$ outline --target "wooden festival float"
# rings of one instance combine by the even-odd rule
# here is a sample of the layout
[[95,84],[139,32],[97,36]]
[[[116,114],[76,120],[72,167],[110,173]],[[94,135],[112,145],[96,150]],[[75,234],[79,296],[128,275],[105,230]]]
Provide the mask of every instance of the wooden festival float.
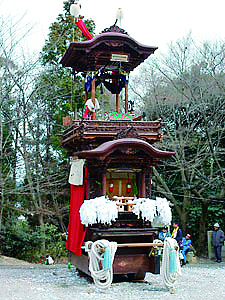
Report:
[[[175,153],[158,150],[152,145],[162,140],[162,134],[161,130],[164,124],[161,120],[151,121],[143,121],[142,116],[136,117],[129,112],[128,81],[128,74],[152,54],[158,48],[143,45],[131,38],[125,31],[114,25],[92,39],[80,42],[72,42],[61,60],[62,67],[70,67],[74,73],[80,73],[86,78],[85,85],[85,103],[91,102],[90,106],[85,106],[85,114],[81,120],[73,120],[69,118],[64,118],[64,125],[70,125],[63,134],[62,145],[68,152],[71,159],[70,181],[71,185],[70,213],[67,244],[70,262],[80,271],[90,275],[88,254],[83,247],[86,241],[106,240],[118,242],[113,264],[113,274],[125,274],[134,279],[144,279],[146,271],[157,275],[160,271],[159,257],[154,255],[154,247],[163,245],[159,243],[154,243],[159,229],[150,218],[146,217],[147,213],[140,210],[140,203],[152,197],[152,165],[163,159],[168,159]],[[96,120],[94,107],[98,108],[96,104],[96,87],[100,83],[104,84],[115,97],[115,112],[108,115],[108,120]],[[109,211],[114,216],[106,220],[102,217],[96,216],[96,207],[93,203],[93,199],[100,202],[99,209],[107,211],[107,203],[112,205]],[[80,208],[85,204],[86,209],[90,205],[86,223],[81,220]],[[120,111],[120,96],[122,92],[124,96],[124,108]],[[165,198],[163,204],[169,205]],[[91,94],[90,99],[87,94]]]

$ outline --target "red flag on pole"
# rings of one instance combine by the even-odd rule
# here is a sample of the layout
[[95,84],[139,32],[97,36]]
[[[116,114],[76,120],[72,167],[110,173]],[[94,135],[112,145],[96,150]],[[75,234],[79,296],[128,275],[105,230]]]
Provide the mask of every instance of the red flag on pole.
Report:
[[88,40],[89,40],[93,39],[92,35],[91,35],[83,21],[84,20],[79,19],[76,23],[76,24],[78,27],[82,32]]

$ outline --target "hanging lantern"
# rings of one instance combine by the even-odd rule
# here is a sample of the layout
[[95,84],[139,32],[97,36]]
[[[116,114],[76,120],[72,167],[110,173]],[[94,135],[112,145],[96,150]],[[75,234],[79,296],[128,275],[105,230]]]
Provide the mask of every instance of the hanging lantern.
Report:
[[109,192],[112,193],[114,189],[114,185],[112,181],[112,175],[110,172],[110,181],[109,188]]
[[127,185],[127,193],[130,193],[132,190],[132,186],[129,182]]
[[114,185],[115,184],[111,183],[109,185],[109,192],[112,193],[114,189]]
[[132,190],[132,186],[129,178],[129,174],[128,173],[128,178],[127,189],[127,193],[130,193]]

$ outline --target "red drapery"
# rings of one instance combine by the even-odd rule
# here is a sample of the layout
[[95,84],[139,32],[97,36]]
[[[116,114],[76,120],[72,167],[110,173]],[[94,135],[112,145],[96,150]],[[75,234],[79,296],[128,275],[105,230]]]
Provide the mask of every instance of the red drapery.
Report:
[[81,247],[83,243],[85,236],[86,232],[86,228],[81,224],[79,211],[82,204],[84,200],[85,189],[85,185],[80,186],[76,186],[71,184],[70,187],[70,193],[71,191],[70,200],[70,212],[69,219],[68,234],[66,246],[67,249],[75,253],[76,255],[81,256]]
[[79,19],[76,23],[76,24],[78,27],[82,32],[88,40],[89,40],[93,39],[92,35],[90,33],[87,28],[82,19]]

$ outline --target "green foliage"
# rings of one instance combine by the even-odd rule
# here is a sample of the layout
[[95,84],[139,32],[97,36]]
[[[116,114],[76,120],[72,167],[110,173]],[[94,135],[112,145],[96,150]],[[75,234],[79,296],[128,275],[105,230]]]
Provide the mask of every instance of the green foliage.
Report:
[[[19,221],[17,217],[14,217],[11,221],[6,224],[4,230],[1,234],[2,238],[1,250],[2,254],[22,259],[25,252],[28,251],[33,248],[37,247],[41,240],[38,235],[33,240],[33,233],[30,229],[27,223],[27,222],[20,220]],[[35,232],[34,235],[35,237]]]
[[207,217],[208,223],[208,228],[211,230],[213,230],[213,226],[217,221],[220,225],[221,229],[225,232],[225,226],[224,222],[225,216],[225,201],[214,201],[210,207],[209,206],[208,213],[208,219]]
[[[1,245],[0,250],[3,255],[38,263],[43,262],[44,258],[48,255],[52,256],[55,262],[59,261],[67,256],[67,252],[65,247],[67,242],[62,238],[62,233],[58,231],[57,227],[54,225],[45,224],[44,226],[37,226],[33,228],[29,225],[26,220],[18,220],[18,218],[14,218],[4,229],[1,233]],[[44,243],[46,245],[44,249],[41,247]]]
[[[45,44],[42,51],[42,57],[44,65],[49,64],[53,65],[57,63],[71,43],[73,41],[85,40],[86,39],[80,30],[76,26],[74,17],[70,15],[69,10],[70,12],[70,6],[74,1],[70,0],[64,2],[64,14],[60,14],[57,18],[57,20],[51,24],[50,28],[50,32],[48,36],[48,39]],[[87,27],[89,32],[93,34],[95,29],[95,25],[93,20],[84,20],[84,22]]]
[[34,252],[34,250],[28,251],[28,252],[24,254],[27,256],[27,260],[32,261],[39,262],[43,262],[43,259],[48,255],[49,255],[53,258],[55,262],[59,262],[63,259],[65,259],[67,255],[66,244],[66,240],[62,238],[62,233],[58,231],[58,229],[55,225],[49,224],[45,224],[44,226],[40,226],[35,229],[38,231],[35,231],[36,235],[40,235],[41,236],[41,240],[45,245],[45,249],[40,250],[40,245],[39,243],[39,248],[36,248]]
[[[48,119],[49,128],[48,131],[51,136],[47,135],[46,138],[57,151],[64,151],[59,147],[60,143],[60,140],[56,135],[62,131],[62,118],[68,115],[74,114],[78,111],[82,111],[84,104],[84,79],[79,75],[71,75],[71,70],[60,66],[59,62],[72,41],[78,41],[86,39],[78,27],[76,26],[74,17],[70,16],[70,6],[74,1],[70,0],[68,1],[64,1],[64,12],[58,16],[56,21],[52,23],[49,29],[49,34],[41,53],[42,63],[44,68],[40,76],[36,81],[34,92],[35,90],[34,96],[45,106],[46,112],[46,119]],[[83,20],[90,32],[94,35],[95,24],[94,24],[93,20]],[[81,15],[80,18],[84,18]]]
[[[75,76],[71,74],[71,70],[64,68],[58,64],[59,61],[71,42],[75,40],[84,40],[85,38],[77,27],[74,19],[69,13],[69,9],[73,1],[64,1],[64,12],[59,15],[56,21],[52,23],[49,29],[49,34],[42,51],[41,56],[41,60],[43,68],[38,77],[36,77],[33,88],[29,86],[31,91],[23,103],[19,102],[24,110],[21,114],[21,129],[18,143],[24,145],[24,155],[23,159],[26,164],[25,175],[18,189],[23,196],[19,201],[22,205],[23,209],[34,211],[41,209],[49,210],[51,214],[39,217],[39,224],[41,224],[40,218],[43,218],[44,222],[60,222],[61,229],[67,227],[67,220],[66,220],[69,194],[68,173],[68,160],[66,150],[61,147],[61,138],[59,134],[66,128],[62,124],[62,118],[68,115],[74,116],[77,111],[81,114],[84,104],[84,85],[83,78],[79,74]],[[95,26],[93,20],[83,20],[92,34]],[[62,220],[58,213],[53,213],[61,209],[64,219]],[[25,136],[23,136],[22,128],[25,128]],[[21,137],[25,139],[21,143]]]
[[[59,140],[56,136],[62,129],[62,118],[68,115],[74,114],[79,110],[81,115],[84,104],[84,80],[79,74],[72,76],[70,69],[62,68],[58,63],[69,46],[71,42],[78,41],[86,39],[78,27],[76,26],[74,17],[69,14],[70,6],[74,1],[69,0],[64,2],[64,12],[58,16],[57,20],[51,24],[49,34],[41,53],[42,61],[44,69],[38,80],[36,82],[35,94],[46,106],[48,119],[51,125],[50,131],[51,137],[50,137],[53,147],[59,151]],[[93,20],[83,20],[90,33],[94,35],[95,24]],[[84,18],[81,15],[80,18]]]

